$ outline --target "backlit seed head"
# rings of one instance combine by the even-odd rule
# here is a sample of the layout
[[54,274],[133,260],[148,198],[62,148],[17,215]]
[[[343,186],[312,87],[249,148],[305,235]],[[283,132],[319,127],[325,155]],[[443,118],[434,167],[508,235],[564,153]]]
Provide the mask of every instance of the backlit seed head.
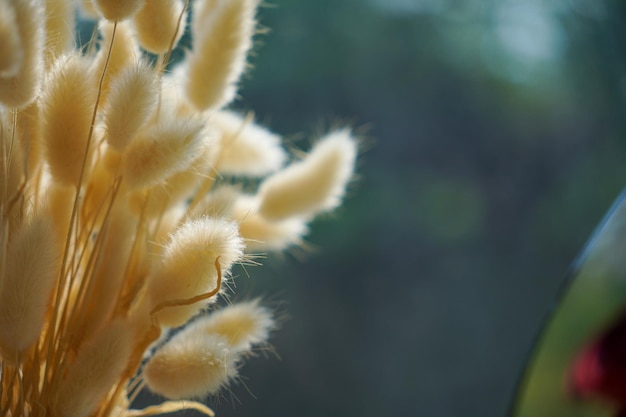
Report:
[[[44,152],[50,171],[54,179],[68,185],[78,186],[78,181],[84,159],[88,158],[87,147],[96,92],[89,61],[85,58],[75,53],[58,60],[48,77],[42,99],[42,113]],[[90,167],[87,160],[86,166]]]
[[193,39],[194,45],[193,49],[186,59],[186,82],[185,89],[188,99],[198,110],[217,109],[227,105],[236,95],[236,85],[245,68],[247,54],[252,44],[251,40],[255,26],[255,13],[259,0],[215,0],[215,7],[208,7],[209,11],[202,13],[203,20],[194,26]]
[[171,119],[147,128],[139,133],[127,148],[124,157],[122,173],[125,181],[130,188],[141,188],[153,186],[163,181],[178,172],[185,170],[195,159],[203,148],[202,134],[204,126],[202,119]]
[[[190,298],[214,290],[218,285],[218,272],[215,265],[218,258],[222,273],[227,274],[234,263],[241,260],[244,246],[235,222],[214,218],[204,217],[186,222],[173,233],[163,252],[161,262],[156,265],[148,280],[148,291],[154,307],[166,301]],[[207,303],[216,300],[214,297],[208,301],[195,303],[191,305],[166,308],[158,314],[159,323],[165,326],[178,326],[183,324],[200,311]]]
[[246,243],[246,252],[256,252],[281,251],[291,246],[302,244],[302,237],[306,235],[308,231],[307,223],[303,217],[293,217],[282,220],[274,221],[269,220],[258,212],[258,199],[254,196],[242,194],[238,197],[234,204],[230,217],[239,223],[239,230],[242,237]]
[[183,331],[175,336],[158,350],[149,360],[144,367],[143,374],[147,385],[150,390],[169,399],[182,399],[203,398],[217,392],[237,375],[236,363],[239,355],[231,349],[227,339],[218,335],[211,335],[201,332],[191,332]]
[[51,67],[55,59],[62,55],[74,49],[74,20],[75,6],[73,1],[65,0],[45,0],[45,46],[44,57],[46,68]]
[[202,332],[214,335],[219,335],[225,338],[232,349],[239,351],[249,351],[253,345],[263,344],[267,341],[270,331],[274,326],[271,313],[267,308],[260,306],[258,299],[253,301],[243,302],[233,304],[218,310],[205,317],[200,318],[192,323],[184,332]]
[[14,360],[16,355],[22,352],[36,341],[40,335],[44,322],[44,317],[49,305],[52,291],[56,281],[61,252],[61,240],[53,225],[53,219],[47,210],[41,210],[24,224],[12,239],[7,253],[4,275],[0,277],[0,351],[4,359]]
[[232,186],[220,186],[206,195],[198,205],[192,210],[191,214],[195,219],[203,216],[233,218],[231,214],[233,210],[234,204],[241,192],[240,187]]
[[[22,58],[16,57],[21,63],[18,71],[7,77],[0,77],[0,102],[11,108],[20,108],[24,107],[34,100],[39,91],[39,87],[43,77],[42,71],[43,59],[44,33],[42,25],[35,22],[43,22],[43,14],[39,2],[34,0],[11,1],[9,7],[13,7],[17,32]],[[15,55],[20,53],[9,51],[9,55]],[[15,38],[10,44],[16,42]],[[1,54],[5,54],[3,49]]]
[[19,34],[13,6],[9,2],[1,1],[0,4],[0,51],[3,51],[0,55],[0,77],[12,77],[17,74],[22,64],[24,52],[23,51]]
[[106,139],[110,146],[120,152],[124,150],[138,130],[144,124],[155,109],[158,97],[157,83],[153,70],[144,62],[140,60],[123,68],[117,76],[112,80],[110,89],[104,109],[104,123],[106,131]]
[[250,116],[244,118],[234,112],[222,111],[213,115],[211,119],[211,125],[216,130],[220,148],[219,156],[217,158],[216,169],[222,173],[236,175],[263,176],[278,170],[283,164],[286,159],[286,154],[281,145],[281,138],[253,122]]
[[143,6],[144,0],[93,0],[96,10],[106,19],[112,22],[119,21],[130,18]]
[[310,153],[301,161],[295,163],[265,180],[259,188],[259,196],[260,202],[259,213],[269,220],[277,221],[296,216],[310,217],[321,212],[332,210],[340,204],[347,185],[353,174],[354,166],[357,153],[357,143],[348,130],[344,129],[331,133],[317,142]]
[[88,417],[96,410],[114,384],[119,380],[126,368],[133,348],[134,336],[130,324],[119,319],[108,323],[106,327],[98,332],[79,349],[75,358],[67,367],[64,377],[53,396],[53,416]]
[[[113,36],[114,28],[114,24],[106,21],[101,21],[98,28],[102,38],[100,45],[100,49],[96,55],[93,64],[94,72],[97,76],[93,83],[98,83],[103,72],[108,55],[109,60],[103,83],[102,89],[103,99],[107,96],[112,80],[116,78],[123,68],[138,61],[141,57],[141,53],[133,30],[127,22],[118,23],[115,29],[115,36]],[[113,42],[111,47],[111,40],[113,37]]]
[[177,26],[180,16],[183,11],[183,2],[180,0],[150,0],[145,2],[142,8],[133,16],[133,22],[136,29],[139,42],[142,47],[148,51],[157,54],[168,52],[171,43],[174,48],[184,31],[185,16],[182,17],[181,23],[177,31]]

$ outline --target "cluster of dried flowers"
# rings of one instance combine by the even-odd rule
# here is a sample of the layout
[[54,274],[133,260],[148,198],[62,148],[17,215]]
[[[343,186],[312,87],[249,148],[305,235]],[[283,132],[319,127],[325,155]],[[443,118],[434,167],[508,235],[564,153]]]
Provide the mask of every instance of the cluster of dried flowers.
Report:
[[[0,416],[96,417],[152,415],[190,407],[211,415],[212,411],[194,400],[218,391],[236,376],[238,364],[255,346],[264,343],[274,323],[270,311],[254,300],[207,311],[222,291],[234,264],[251,261],[253,253],[279,251],[300,243],[312,218],[339,205],[354,168],[357,144],[347,129],[337,130],[320,139],[306,155],[291,163],[279,137],[253,122],[252,118],[223,109],[234,97],[256,26],[255,17],[259,0],[138,0],[106,0],[82,1],[83,12],[99,19],[97,36],[88,48],[77,48],[74,40],[75,6],[73,0],[0,0]],[[193,47],[172,71],[165,70],[171,52],[185,30],[189,11]],[[134,396],[145,387],[167,399],[161,404],[142,410],[129,409]],[[259,188],[248,192],[220,178],[251,178],[255,178]],[[169,330],[184,327],[171,338]]]

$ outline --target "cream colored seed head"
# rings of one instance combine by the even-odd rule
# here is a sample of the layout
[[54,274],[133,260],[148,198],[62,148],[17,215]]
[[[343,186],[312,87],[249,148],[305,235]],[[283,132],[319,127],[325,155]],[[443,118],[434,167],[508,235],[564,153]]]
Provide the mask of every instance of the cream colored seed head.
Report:
[[127,185],[131,188],[141,188],[153,186],[163,181],[176,173],[184,170],[195,160],[202,148],[202,134],[204,124],[202,119],[172,119],[147,128],[143,131],[139,132],[131,144],[127,147],[122,165],[122,174]]
[[37,95],[42,78],[44,32],[41,24],[37,23],[43,21],[43,15],[39,0],[22,0],[9,2],[14,9],[15,24],[20,42],[22,54],[21,64],[18,71],[13,76],[5,77],[0,77],[0,102],[11,108],[21,108],[29,104]]
[[307,221],[301,217],[294,217],[278,221],[270,221],[258,212],[258,199],[254,196],[242,194],[237,199],[234,204],[230,217],[239,223],[239,230],[242,237],[246,243],[246,252],[252,252],[281,251],[291,246],[302,244],[302,237],[308,233]]
[[192,217],[197,218],[204,216],[233,218],[231,215],[235,201],[241,192],[240,187],[232,186],[221,186],[208,193],[196,207],[192,210],[191,215]]
[[52,291],[56,282],[61,251],[61,240],[52,224],[53,220],[49,212],[43,210],[35,214],[22,226],[12,238],[6,256],[5,274],[0,279],[0,348],[3,358],[11,360],[35,342],[38,338],[44,323],[44,317],[49,305]]
[[106,98],[112,81],[126,66],[136,62],[140,59],[141,53],[134,32],[128,22],[122,22],[117,24],[112,48],[111,47],[111,40],[113,36],[113,32],[114,24],[106,21],[101,21],[99,25],[99,32],[102,34],[101,47],[97,54],[93,65],[94,69],[94,73],[99,76],[93,82],[98,83],[103,70],[108,56],[109,60],[102,87],[103,98]]
[[12,123],[8,112],[0,111],[0,206],[0,210],[7,210],[10,204],[11,199],[15,197],[24,178],[23,153],[21,147],[11,145],[12,139]]
[[259,0],[218,0],[216,6],[211,8],[210,13],[206,13],[206,17],[194,27],[193,37],[194,48],[187,58],[187,75],[185,89],[186,94],[191,103],[199,110],[216,109],[225,106],[236,96],[236,85],[245,68],[247,51],[251,48],[255,24],[255,13]]
[[224,337],[198,332],[181,332],[159,349],[149,360],[144,367],[143,374],[148,387],[152,391],[169,399],[181,399],[202,398],[215,393],[237,375],[236,362],[239,356],[231,350],[228,342]]
[[[222,273],[226,275],[234,263],[241,260],[244,246],[238,231],[237,224],[223,219],[204,217],[199,219],[189,220],[173,233],[163,252],[161,261],[154,269],[148,280],[148,293],[154,308],[164,301],[186,299],[213,291],[218,286],[218,272],[215,265],[218,258]],[[160,325],[172,327],[182,325],[201,310],[208,302],[215,301],[214,297],[207,301],[185,306],[170,307],[163,310],[157,315]]]
[[24,56],[21,41],[19,34],[13,6],[8,2],[4,1],[0,1],[0,51],[3,51],[0,55],[0,77],[12,77],[16,75],[21,67]]
[[50,68],[56,58],[65,53],[74,49],[74,28],[75,24],[74,19],[75,6],[73,1],[65,0],[45,0],[44,5],[46,10],[45,17],[45,60],[46,68]]
[[212,18],[210,16],[215,12],[217,7],[221,4],[222,0],[198,0],[193,3],[193,9],[191,25],[191,30],[193,34],[200,34],[207,22]]
[[253,122],[251,117],[243,117],[231,111],[221,111],[213,115],[211,119],[211,125],[217,131],[220,147],[216,168],[221,173],[235,175],[264,176],[277,170],[284,164],[286,157],[285,152],[281,145],[281,138]]
[[142,202],[146,205],[143,210],[146,215],[151,217],[160,215],[165,210],[191,197],[201,182],[207,178],[208,173],[212,173],[211,168],[211,163],[213,159],[213,142],[202,131],[200,147],[197,157],[184,169],[167,178],[162,182],[155,185],[145,190],[148,197],[148,202]]
[[91,279],[92,286],[87,294],[86,308],[79,320],[80,323],[75,331],[85,337],[99,331],[102,325],[110,319],[112,312],[125,279],[125,269],[131,258],[130,254],[133,242],[134,231],[137,227],[137,218],[130,213],[130,209],[124,204],[115,204],[112,209],[109,216],[106,229],[99,231],[104,234],[103,245]]
[[134,337],[131,326],[125,321],[118,319],[111,322],[80,347],[74,360],[68,365],[63,379],[53,394],[53,416],[88,417],[97,409],[109,391],[121,377],[126,368],[133,349]]
[[122,152],[130,142],[133,137],[155,109],[158,98],[157,82],[153,69],[142,60],[127,66],[111,81],[110,89],[104,109],[104,123],[106,131],[105,137],[110,146],[118,151]]
[[96,10],[106,19],[112,22],[121,21],[131,17],[144,5],[144,0],[93,0]]
[[139,42],[142,47],[148,51],[157,54],[161,54],[168,51],[174,37],[174,41],[171,47],[175,47],[184,32],[185,15],[182,19],[180,26],[176,32],[179,17],[183,10],[183,2],[180,0],[148,0],[133,18],[133,22],[136,29]]
[[270,330],[274,327],[274,323],[271,312],[267,308],[260,306],[258,300],[254,300],[230,305],[214,312],[193,322],[184,332],[194,333],[195,332],[202,332],[208,334],[221,336],[225,338],[232,349],[239,351],[249,351],[253,346],[267,342]]
[[357,152],[357,143],[348,130],[344,129],[329,134],[316,143],[311,152],[301,161],[293,164],[265,180],[260,186],[258,195],[261,202],[259,211],[267,220],[277,221],[296,216],[301,216],[309,218],[321,212],[332,210],[340,204],[347,185],[352,176]]
[[96,96],[96,92],[89,61],[77,53],[73,53],[58,60],[47,80],[45,89],[42,98],[42,113],[44,152],[46,161],[54,179],[68,185],[77,186],[86,150],[90,130],[93,108]]
[[92,0],[78,0],[80,15],[81,17],[91,19],[97,19],[99,16],[94,4]]

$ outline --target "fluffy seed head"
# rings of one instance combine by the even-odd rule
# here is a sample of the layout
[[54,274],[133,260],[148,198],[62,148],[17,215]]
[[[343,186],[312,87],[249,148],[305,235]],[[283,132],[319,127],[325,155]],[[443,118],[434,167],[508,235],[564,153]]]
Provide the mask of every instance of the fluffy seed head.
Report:
[[[42,77],[43,51],[44,33],[42,25],[38,23],[43,21],[42,9],[38,1],[34,0],[11,1],[15,17],[15,26],[17,26],[17,36],[19,37],[22,55],[20,69],[14,75],[7,77],[0,77],[0,102],[12,108],[20,108],[29,104],[37,94]],[[15,56],[16,52],[9,52]],[[7,53],[2,49],[2,54]]]
[[114,24],[107,22],[101,22],[99,26],[99,31],[102,37],[100,50],[97,54],[93,64],[94,72],[97,76],[94,82],[99,82],[99,78],[103,71],[110,50],[110,56],[102,88],[103,98],[106,98],[112,81],[126,66],[136,62],[141,55],[134,32],[127,22],[118,23],[115,32],[112,49],[111,46],[111,39],[113,35]]
[[133,348],[133,334],[131,326],[126,322],[119,319],[108,323],[106,327],[97,333],[80,348],[73,362],[69,364],[63,379],[53,397],[53,415],[58,416],[87,417],[94,412],[114,384],[119,380],[126,368]]
[[347,185],[353,173],[357,150],[357,145],[355,139],[351,137],[350,132],[346,129],[334,132],[321,139],[313,148],[307,157],[301,161],[293,164],[270,177],[262,183],[259,189],[260,206],[259,211],[266,219],[275,221],[297,216],[310,217],[318,213],[334,209],[340,204]]
[[[211,291],[217,287],[218,274],[215,263],[218,258],[223,274],[227,274],[233,264],[241,259],[243,252],[243,243],[238,233],[237,224],[223,219],[204,217],[199,219],[190,220],[186,222],[174,232],[164,249],[161,262],[157,265],[149,278],[148,285],[149,295],[155,307],[165,301],[190,298]],[[206,303],[199,302],[188,306],[173,307],[162,310],[158,315],[159,323],[165,326],[176,326],[184,324],[188,319],[200,311]]]
[[230,305],[214,312],[193,322],[184,332],[202,332],[214,335],[219,335],[225,338],[232,349],[239,351],[249,351],[253,345],[265,343],[274,324],[271,313],[268,309],[260,306],[258,300],[254,300]]
[[215,169],[225,174],[240,175],[263,176],[280,169],[287,157],[281,145],[281,138],[260,126],[253,123],[250,117],[244,118],[234,112],[222,111],[215,114],[211,119],[212,126],[217,132],[220,146],[220,150]]
[[87,19],[97,19],[99,16],[94,4],[92,0],[78,0],[80,16]]
[[246,56],[252,44],[251,39],[254,32],[255,22],[255,12],[259,0],[217,0],[214,7],[210,7],[210,12],[202,13],[205,18],[193,27],[194,49],[187,58],[187,76],[185,88],[186,94],[191,103],[199,110],[222,107],[229,103],[236,95],[236,84],[245,68]]
[[61,239],[56,233],[52,223],[53,219],[47,211],[42,211],[25,223],[10,242],[6,258],[5,275],[1,277],[0,298],[0,347],[4,358],[11,359],[34,343],[38,339],[44,322],[44,318],[57,277],[61,250]]
[[237,372],[236,366],[237,354],[230,349],[227,339],[217,335],[209,335],[202,332],[184,332],[176,335],[156,352],[145,365],[143,375],[150,390],[169,399],[181,399],[202,398],[215,393],[236,376]]
[[133,18],[133,22],[136,29],[139,42],[142,47],[148,51],[157,54],[167,53],[175,33],[175,37],[173,47],[177,44],[184,31],[185,16],[183,16],[180,27],[176,33],[177,25],[180,15],[183,10],[183,4],[181,0],[148,0]]
[[23,52],[14,11],[13,6],[8,2],[2,1],[0,4],[0,51],[3,51],[0,55],[0,77],[12,77],[17,74],[21,66],[23,58]]
[[45,0],[45,43],[44,58],[47,69],[49,68],[57,57],[70,50],[74,49],[74,18],[75,6],[73,2],[68,0]]
[[[6,210],[11,199],[15,196],[19,189],[20,185],[23,181],[24,177],[23,155],[21,147],[17,146],[11,146],[13,135],[12,122],[7,112],[0,112],[0,171],[0,204],[1,210]],[[19,141],[19,132],[16,136]]]
[[201,119],[191,119],[185,120],[175,119],[148,128],[138,134],[126,150],[123,163],[123,177],[130,188],[141,188],[156,185],[176,173],[184,170],[193,162],[202,148],[202,138],[201,133],[204,126]]
[[253,252],[280,251],[294,245],[300,245],[302,242],[302,237],[308,233],[307,223],[303,217],[295,217],[277,221],[270,221],[258,212],[258,201],[255,196],[246,195],[242,195],[237,198],[229,217],[239,222],[239,230],[242,237],[246,243],[246,252]]
[[217,217],[223,217],[232,218],[231,215],[234,203],[240,193],[240,187],[232,186],[220,186],[212,191],[204,197],[198,205],[192,210],[191,215],[192,217],[197,218],[204,216]]
[[146,121],[155,109],[158,96],[157,84],[154,73],[150,67],[143,61],[126,66],[112,81],[104,110],[104,121],[106,132],[106,139],[110,146],[118,151],[122,152],[139,129]]
[[92,0],[98,12],[106,19],[113,22],[123,20],[131,17],[143,6],[144,0]]
[[42,113],[44,152],[50,171],[54,179],[68,185],[76,186],[78,181],[86,150],[96,92],[95,86],[90,69],[89,62],[78,54],[72,54],[58,60],[47,80],[46,87],[42,99]]

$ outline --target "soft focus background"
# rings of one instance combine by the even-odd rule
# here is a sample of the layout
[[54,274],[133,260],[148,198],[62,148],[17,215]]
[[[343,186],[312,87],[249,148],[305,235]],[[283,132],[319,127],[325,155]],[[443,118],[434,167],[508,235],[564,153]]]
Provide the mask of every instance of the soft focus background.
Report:
[[626,3],[619,0],[274,0],[260,12],[261,22],[272,30],[258,38],[250,72],[235,108],[255,111],[258,119],[287,137],[292,146],[306,149],[319,132],[348,123],[365,139],[358,177],[344,206],[336,213],[315,223],[309,239],[313,250],[265,259],[265,266],[238,272],[236,299],[261,295],[283,316],[281,328],[271,340],[276,352],[250,359],[242,370],[243,380],[220,398],[209,400],[219,416],[292,417],[377,417],[381,416],[474,417],[503,417],[531,342],[569,266],[589,235],[626,182]]

